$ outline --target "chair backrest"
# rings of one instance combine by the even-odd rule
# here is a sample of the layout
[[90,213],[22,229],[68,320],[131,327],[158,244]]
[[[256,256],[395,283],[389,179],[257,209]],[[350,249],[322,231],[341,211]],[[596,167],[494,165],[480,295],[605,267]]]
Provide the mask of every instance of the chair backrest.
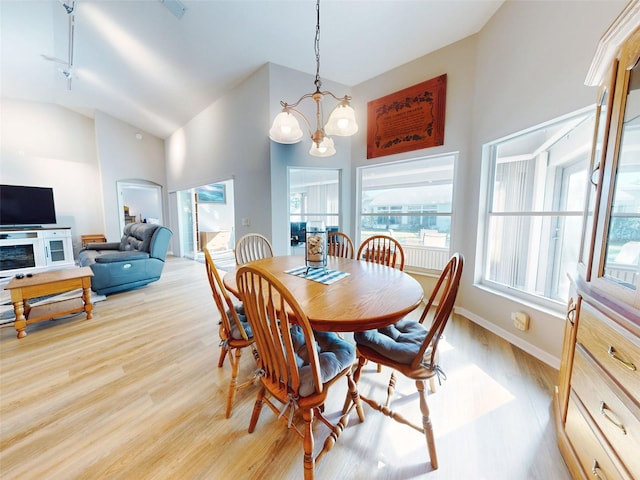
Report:
[[125,225],[120,243],[119,250],[124,251],[134,250],[149,253],[150,257],[158,258],[164,262],[172,235],[171,230],[166,227],[157,224],[145,223],[131,223]]
[[[239,267],[236,275],[239,293],[244,305],[246,315],[254,336],[259,356],[258,365],[264,373],[261,378],[266,388],[281,401],[285,402],[298,396],[302,381],[309,382],[309,374],[316,393],[321,393],[323,389],[320,372],[315,337],[306,315],[298,303],[286,287],[269,272],[258,266],[249,264]],[[297,365],[300,359],[308,361],[310,370],[304,374],[304,379]],[[296,351],[296,345],[300,345],[300,334],[304,337],[303,351]]]
[[[412,368],[417,368],[424,360],[425,353],[430,347],[428,364],[432,366],[436,366],[436,353],[438,344],[447,323],[451,315],[455,302],[462,273],[464,261],[463,255],[459,253],[454,253],[442,271],[420,318],[419,322],[423,324],[427,317],[431,317],[432,319],[430,328],[421,348],[412,363]],[[433,310],[433,315],[430,315]]]
[[327,241],[328,245],[327,251],[328,255],[333,256],[354,259],[355,250],[354,245],[350,237],[344,233],[340,232],[329,232]]
[[215,266],[215,264],[208,250],[204,248],[206,270],[213,297],[221,316],[220,333],[221,340],[226,341],[232,339],[232,333],[231,320],[238,329],[244,340],[248,339],[247,333],[244,329],[235,309],[232,301]]
[[385,235],[375,235],[363,241],[358,250],[356,259],[384,265],[403,270],[404,266],[404,252],[400,243],[395,238]]
[[235,256],[237,265],[242,265],[251,261],[274,256],[273,255],[273,249],[271,244],[267,238],[260,234],[256,233],[252,233],[242,236],[237,242],[235,248]]

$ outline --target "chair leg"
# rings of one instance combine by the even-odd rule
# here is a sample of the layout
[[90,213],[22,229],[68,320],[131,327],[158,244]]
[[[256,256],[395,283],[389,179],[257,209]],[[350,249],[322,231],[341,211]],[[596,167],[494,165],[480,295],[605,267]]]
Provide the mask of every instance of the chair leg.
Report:
[[314,413],[313,409],[306,409],[302,411],[302,415],[304,423],[304,436],[303,440],[304,448],[304,480],[313,480],[315,475],[315,460],[313,455],[314,447],[314,440],[312,428]]
[[436,393],[436,389],[435,376],[429,379],[429,387],[430,393]]
[[356,384],[358,383],[361,373],[361,371],[364,366],[367,362],[367,360],[363,357],[358,357],[358,362],[355,370],[353,373],[353,379]]
[[[367,360],[363,357],[358,357],[358,362],[354,371],[353,370],[352,378],[356,386],[357,391],[357,384],[359,380],[361,372],[362,367],[366,364]],[[343,414],[347,412],[351,405],[353,401],[351,391],[349,388],[345,401],[342,412]],[[359,417],[362,421],[363,417],[360,417],[360,413],[358,412]]]
[[342,414],[337,423],[332,423],[324,416],[320,407],[316,408],[316,417],[330,429],[330,433],[325,439],[322,449],[315,458],[316,463],[320,461],[324,455],[332,449],[335,445],[340,436],[347,426],[351,409],[355,406],[358,415],[361,422],[364,422],[364,414],[355,382],[353,380],[351,370],[346,373],[349,392],[347,399],[351,396],[352,402]]
[[231,378],[229,386],[226,409],[225,417],[228,418],[231,416],[235,394],[237,389],[237,376],[238,376],[240,360],[242,353],[240,348],[235,348],[235,352],[230,355],[230,360],[232,369],[231,374]]
[[416,386],[419,394],[423,428],[426,439],[431,465],[434,470],[438,468],[438,463],[437,459],[435,441],[430,416],[425,389],[425,381],[421,380],[416,380]]
[[219,358],[218,367],[220,368],[223,366],[224,362],[228,349],[226,346],[227,345],[221,345],[220,357]]
[[250,421],[250,424],[248,429],[248,433],[252,433],[254,431],[264,403],[264,399],[266,391],[266,387],[262,386],[258,393]]
[[[362,422],[364,421],[364,412],[360,400],[356,382],[354,381],[352,373],[348,371],[347,375],[348,389],[348,394],[351,398],[351,402],[356,405],[355,406],[359,420]],[[343,414],[347,412],[349,408],[345,402],[346,409],[344,410]]]
[[[393,397],[397,380],[394,372],[392,371],[389,381],[387,389],[387,396],[386,401],[383,408],[383,412],[391,412],[390,406],[392,397]],[[393,415],[392,416],[393,419]]]

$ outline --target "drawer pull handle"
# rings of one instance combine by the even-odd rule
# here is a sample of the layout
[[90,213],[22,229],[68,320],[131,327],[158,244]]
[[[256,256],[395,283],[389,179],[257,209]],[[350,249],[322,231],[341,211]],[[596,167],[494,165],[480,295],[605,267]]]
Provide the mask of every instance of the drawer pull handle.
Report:
[[598,185],[597,177],[594,181],[594,177],[596,173],[600,170],[600,164],[598,164],[592,171],[589,179],[591,184],[595,187],[599,186]]
[[611,344],[608,348],[608,354],[611,358],[615,360],[627,368],[632,371],[636,371],[636,366],[631,362],[625,361],[615,354],[615,349]]
[[571,298],[568,306],[568,310],[566,316],[566,320],[570,322],[573,326],[575,322],[575,316],[577,308],[576,304],[574,303],[573,298]]
[[595,477],[596,478],[600,480],[606,480],[606,476],[604,476],[596,459],[593,460],[592,472]]
[[606,405],[604,401],[600,401],[600,413],[615,426],[625,435],[627,434],[625,427],[620,423],[613,418],[611,411]]

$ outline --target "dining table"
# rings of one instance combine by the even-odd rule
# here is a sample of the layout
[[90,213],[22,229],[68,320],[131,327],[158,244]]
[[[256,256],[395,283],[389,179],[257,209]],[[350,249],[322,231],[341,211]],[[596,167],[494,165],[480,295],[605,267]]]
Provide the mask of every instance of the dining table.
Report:
[[[417,280],[401,270],[367,261],[328,256],[326,271],[311,268],[307,274],[304,254],[270,257],[252,261],[249,265],[260,266],[277,278],[291,293],[306,314],[312,327],[317,331],[352,332],[380,328],[396,322],[418,307],[422,302],[424,294],[423,288]],[[229,292],[239,297],[236,275],[240,265],[228,270],[222,281]]]

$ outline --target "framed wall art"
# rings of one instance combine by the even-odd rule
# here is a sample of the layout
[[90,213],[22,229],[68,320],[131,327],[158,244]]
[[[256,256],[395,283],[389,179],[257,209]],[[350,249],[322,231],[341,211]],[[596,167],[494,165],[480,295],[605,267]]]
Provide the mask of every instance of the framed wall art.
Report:
[[226,204],[226,188],[224,184],[210,184],[197,189],[198,203],[213,203]]
[[437,77],[377,99],[368,103],[367,116],[367,159],[436,146],[444,144],[445,107],[447,74]]

